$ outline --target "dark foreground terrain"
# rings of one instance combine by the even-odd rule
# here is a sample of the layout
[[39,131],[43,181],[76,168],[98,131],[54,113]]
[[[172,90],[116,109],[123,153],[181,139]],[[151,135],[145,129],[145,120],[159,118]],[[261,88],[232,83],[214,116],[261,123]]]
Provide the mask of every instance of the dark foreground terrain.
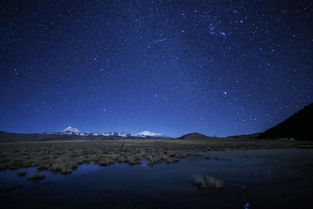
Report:
[[[169,163],[162,162],[149,167],[147,160],[143,160],[141,164],[131,166],[126,163],[117,163],[104,167],[93,164],[81,165],[69,175],[63,175],[46,170],[38,172],[38,168],[34,167],[11,170],[0,171],[0,196],[1,208],[10,209],[23,209],[27,208],[34,209],[92,209],[99,208],[122,209],[204,209],[276,209],[280,208],[288,209],[311,208],[313,195],[313,149],[289,149],[236,150],[226,151],[210,151],[192,155],[183,159],[176,163]],[[59,142],[57,146],[63,146]],[[90,150],[94,146],[89,145]]]
[[79,165],[93,163],[102,166],[107,166],[116,162],[121,163],[126,163],[130,165],[140,164],[143,160],[147,160],[149,166],[163,162],[170,163],[177,162],[182,158],[196,153],[210,151],[260,149],[279,149],[305,147],[311,147],[313,143],[306,141],[274,140],[229,139],[211,138],[209,139],[196,139],[144,140],[93,140],[61,141],[5,142],[0,142],[0,170],[15,169],[31,167],[37,167],[38,170],[49,170],[58,173],[68,174],[73,172]]

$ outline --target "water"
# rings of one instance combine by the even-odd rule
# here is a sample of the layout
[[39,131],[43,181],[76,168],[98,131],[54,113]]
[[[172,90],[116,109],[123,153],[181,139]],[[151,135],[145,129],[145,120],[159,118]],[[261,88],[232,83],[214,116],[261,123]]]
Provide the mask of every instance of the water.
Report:
[[[0,188],[15,188],[10,191],[0,191],[1,208],[9,209],[14,208],[56,208],[60,209],[65,208],[85,209],[92,208],[147,208],[151,209],[158,208],[236,208],[240,209],[269,208],[309,208],[313,195],[313,150],[295,149],[287,150],[267,150],[210,152],[204,153],[199,156],[193,156],[183,159],[179,163],[169,164],[162,163],[151,167],[145,163],[131,167],[126,164],[116,164],[106,167],[102,167],[95,165],[82,165],[70,175],[54,174],[44,170],[46,177],[43,181],[33,182],[26,180],[28,176],[37,172],[36,168],[21,169],[14,171],[0,171]],[[192,176],[196,174],[207,175],[224,180],[225,184],[223,190],[200,190],[194,185]],[[27,176],[22,178],[16,174],[21,170],[27,170]]]

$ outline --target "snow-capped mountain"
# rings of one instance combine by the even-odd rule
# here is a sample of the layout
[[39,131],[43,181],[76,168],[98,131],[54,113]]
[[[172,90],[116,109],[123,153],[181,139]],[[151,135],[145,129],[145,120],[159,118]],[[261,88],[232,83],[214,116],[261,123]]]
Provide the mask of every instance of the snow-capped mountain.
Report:
[[166,136],[160,133],[153,132],[149,131],[148,130],[135,133],[121,132],[115,132],[117,131],[109,132],[96,132],[92,133],[88,132],[81,133],[79,130],[79,129],[69,126],[61,131],[62,132],[58,132],[58,134],[67,135],[86,136],[100,136],[114,138],[165,138]]
[[132,135],[132,134],[125,132],[117,132],[113,131],[115,132],[103,133],[99,134],[100,133],[98,133],[101,137],[101,134],[103,135],[102,136],[106,136],[117,137],[131,137]]
[[164,135],[160,133],[157,133],[146,130],[147,131],[142,131],[135,134],[132,136],[139,137],[164,137]]
[[72,135],[80,135],[80,133],[79,129],[71,127],[72,126],[68,126],[68,127],[62,130],[61,133],[61,134]]
[[166,137],[162,134],[149,131],[143,131],[135,133],[121,132],[117,132],[113,131],[115,132],[103,133],[93,133],[94,136],[104,136],[117,137],[121,137],[128,138],[126,137],[143,138],[149,137],[151,138],[162,137]]

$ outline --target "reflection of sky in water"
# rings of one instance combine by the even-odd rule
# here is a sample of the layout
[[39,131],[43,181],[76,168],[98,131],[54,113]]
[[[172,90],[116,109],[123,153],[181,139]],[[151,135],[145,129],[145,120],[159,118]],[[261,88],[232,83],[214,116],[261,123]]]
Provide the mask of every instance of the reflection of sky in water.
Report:
[[250,204],[249,203],[245,203],[244,205],[244,209],[250,209]]
[[[92,164],[81,166],[70,175],[53,174],[48,171],[42,171],[47,177],[39,182],[30,182],[26,180],[27,177],[37,172],[35,168],[31,168],[0,172],[0,187],[12,186],[21,184],[25,186],[12,192],[0,193],[0,200],[9,206],[13,204],[17,208],[22,208],[15,200],[31,204],[34,197],[40,197],[42,204],[50,203],[52,196],[57,207],[69,198],[78,200],[71,203],[68,207],[76,208],[84,203],[97,205],[106,201],[105,207],[117,205],[123,209],[126,203],[118,202],[118,198],[127,199],[127,204],[139,208],[144,205],[149,205],[149,208],[163,208],[164,204],[182,208],[193,205],[202,208],[203,204],[209,204],[217,208],[221,207],[250,209],[257,205],[270,208],[276,201],[276,205],[293,206],[289,202],[308,201],[308,194],[312,194],[313,183],[312,178],[312,170],[307,171],[306,164],[312,162],[312,150],[279,150],[271,151],[263,150],[261,151],[243,151],[209,152],[199,156],[194,156],[183,159],[178,163],[170,164],[163,163],[152,166],[148,165],[145,159],[141,165],[131,166],[117,163],[107,167],[102,167]],[[206,175],[215,177],[225,181],[225,189],[218,191],[210,190],[200,191],[193,185],[192,178],[194,174]],[[17,173],[22,170],[28,171],[26,177],[17,176]],[[281,198],[286,195],[293,195],[289,198]]]

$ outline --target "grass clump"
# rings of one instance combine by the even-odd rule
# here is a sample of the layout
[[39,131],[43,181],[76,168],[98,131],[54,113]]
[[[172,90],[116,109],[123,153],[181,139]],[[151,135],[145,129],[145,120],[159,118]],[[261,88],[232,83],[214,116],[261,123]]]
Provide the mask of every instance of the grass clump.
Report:
[[206,176],[206,182],[209,188],[216,189],[222,189],[224,186],[224,182],[221,180],[214,178],[215,177]]
[[28,173],[25,171],[20,171],[20,173],[19,171],[17,175],[20,176],[24,176]]
[[204,176],[206,177],[199,175],[194,175],[193,177],[194,183],[198,188],[203,189],[209,188],[212,189],[222,189],[224,187],[224,183],[223,181],[210,176]]
[[194,182],[194,183],[198,188],[203,189],[207,188],[207,186],[205,182],[205,179],[200,175],[195,175],[193,176]]
[[45,177],[45,175],[43,174],[38,173],[36,174],[31,176],[27,178],[28,180],[33,181],[43,180]]

